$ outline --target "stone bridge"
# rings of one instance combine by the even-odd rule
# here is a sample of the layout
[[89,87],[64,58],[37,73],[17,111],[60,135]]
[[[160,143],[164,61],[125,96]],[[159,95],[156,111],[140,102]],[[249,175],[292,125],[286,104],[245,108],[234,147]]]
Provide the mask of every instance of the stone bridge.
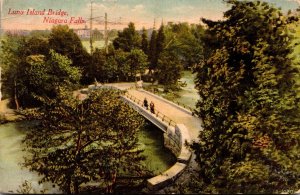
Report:
[[[170,149],[177,158],[177,162],[170,168],[161,174],[147,180],[147,185],[150,190],[156,190],[162,188],[171,183],[180,176],[189,164],[192,154],[185,145],[186,142],[190,143],[193,140],[198,140],[199,131],[202,131],[202,121],[192,113],[192,111],[186,109],[174,103],[154,94],[144,90],[141,88],[136,88],[135,83],[118,83],[116,84],[108,84],[97,86],[91,84],[87,90],[86,88],[80,91],[88,93],[89,90],[97,89],[98,87],[103,88],[112,88],[124,91],[123,100],[127,103],[134,109],[164,132],[164,144],[166,148]],[[144,98],[147,98],[148,103],[153,102],[155,106],[155,114],[151,113],[149,109],[144,108],[143,103]]]

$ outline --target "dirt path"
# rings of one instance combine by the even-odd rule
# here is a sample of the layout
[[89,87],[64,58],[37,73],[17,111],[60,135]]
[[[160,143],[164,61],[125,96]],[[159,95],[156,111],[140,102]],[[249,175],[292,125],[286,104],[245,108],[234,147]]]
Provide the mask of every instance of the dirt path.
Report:
[[0,112],[1,114],[8,113],[14,113],[14,110],[9,108],[9,106],[8,108],[9,100],[7,99],[3,100],[1,100],[0,103]]
[[0,103],[0,115],[3,120],[4,118],[4,120],[9,122],[10,121],[14,121],[20,118],[21,116],[15,114],[15,110],[10,108],[9,108],[8,104],[9,106],[9,99],[4,99],[6,100],[1,100]]

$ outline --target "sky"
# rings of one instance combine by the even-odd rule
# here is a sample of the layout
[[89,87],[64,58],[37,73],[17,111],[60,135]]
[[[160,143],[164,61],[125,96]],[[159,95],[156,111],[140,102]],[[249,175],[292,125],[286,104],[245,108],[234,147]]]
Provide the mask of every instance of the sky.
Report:
[[[93,19],[92,26],[100,30],[104,30],[104,16],[107,12],[108,29],[122,29],[130,22],[134,22],[137,29],[146,28],[152,28],[155,20],[155,27],[158,28],[162,22],[180,22],[199,23],[201,18],[205,18],[213,20],[218,20],[222,19],[223,13],[230,8],[223,0],[0,0],[2,5],[1,14],[1,25],[2,29],[50,29],[57,21],[61,24],[67,24],[75,29],[81,29],[86,27],[90,28],[91,6],[92,4],[92,15]],[[294,10],[300,6],[300,0],[263,0],[272,4],[276,7],[280,7],[285,12],[288,10]]]

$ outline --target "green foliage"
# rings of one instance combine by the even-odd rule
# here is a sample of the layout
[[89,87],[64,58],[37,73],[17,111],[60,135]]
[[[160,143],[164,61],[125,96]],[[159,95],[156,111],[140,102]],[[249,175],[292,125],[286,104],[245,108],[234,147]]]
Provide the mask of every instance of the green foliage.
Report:
[[38,106],[39,102],[37,96],[52,98],[56,96],[57,88],[60,84],[66,87],[71,86],[79,81],[81,74],[77,68],[71,66],[71,61],[67,58],[58,54],[51,50],[46,54],[44,53],[48,51],[43,49],[47,42],[46,38],[34,37],[18,37],[9,35],[6,40],[2,45],[1,54],[3,57],[3,87],[5,92],[15,99],[17,109],[19,106],[24,107]]
[[156,42],[157,38],[157,33],[155,29],[152,32],[150,41],[149,46],[149,50],[148,57],[149,63],[150,61],[149,68],[150,70],[154,70],[157,66],[157,61],[158,61],[156,53],[157,53],[157,46]]
[[1,58],[2,78],[2,82],[4,82],[5,83],[2,87],[6,90],[6,81],[7,82],[13,78],[14,78],[17,73],[18,67],[16,66],[20,63],[21,59],[21,53],[19,49],[25,42],[24,37],[16,36],[15,36],[8,34],[1,41],[1,47],[0,52]]
[[156,45],[156,51],[155,56],[158,60],[160,56],[160,55],[163,51],[164,50],[166,37],[165,38],[164,26],[162,23],[159,29],[157,34]]
[[110,40],[114,40],[118,35],[118,31],[114,29],[110,30],[108,32],[108,39]]
[[97,48],[96,49],[92,54],[91,59],[92,57],[91,62],[88,68],[88,72],[87,77],[88,77],[90,82],[94,81],[95,78],[98,81],[103,81],[102,79],[104,78],[105,74],[104,70],[103,72],[103,67],[106,61],[106,57],[105,52],[104,50],[101,50]]
[[159,29],[158,32],[154,29],[152,32],[150,41],[149,45],[149,49],[148,58],[150,62],[150,64],[149,69],[152,70],[156,71],[158,64],[158,60],[160,56],[164,49],[165,42],[164,25],[162,24]]
[[172,89],[176,88],[178,80],[181,78],[181,73],[183,69],[182,65],[176,55],[173,54],[169,52],[166,51],[162,53],[158,61],[158,64],[157,71],[155,74],[155,76],[159,82],[159,83],[164,85],[165,86],[165,90],[168,91],[168,89]]
[[23,56],[34,55],[49,55],[49,50],[48,43],[49,35],[47,34],[41,34],[41,35],[34,33],[34,30],[27,38],[26,36],[26,41],[24,45],[22,45],[22,54]]
[[[71,67],[71,61],[66,57],[54,52],[53,50],[50,50],[50,56],[48,60],[45,60],[43,55],[31,55],[26,58],[26,62],[24,70],[25,71],[23,77],[18,79],[19,83],[18,88],[18,95],[20,99],[21,105],[34,106],[38,106],[40,101],[36,99],[41,96],[45,98],[55,98],[57,95],[59,86],[63,86],[67,88],[79,83],[81,75],[80,71],[75,67]],[[28,103],[31,102],[31,104]]]
[[136,79],[136,75],[139,74],[143,74],[148,66],[148,63],[147,56],[142,50],[138,49],[133,49],[129,52],[126,52],[120,49],[116,50],[114,50],[106,56],[104,61],[102,65],[98,68],[99,73],[96,78],[100,81],[104,82],[127,81],[133,81]]
[[191,145],[196,155],[196,159],[200,167],[200,176],[206,184],[215,186],[219,192],[234,193],[277,193],[287,190],[299,188],[300,167],[299,144],[300,140],[299,125],[299,98],[296,94],[299,88],[295,81],[296,76],[299,72],[299,64],[295,63],[289,57],[292,52],[291,43],[293,37],[289,35],[287,28],[288,23],[294,21],[285,16],[277,9],[266,3],[231,0],[227,2],[232,5],[231,9],[224,13],[226,20],[216,22],[204,20],[208,27],[203,40],[205,45],[204,52],[206,59],[195,69],[197,73],[196,85],[199,90],[200,100],[197,104],[198,114],[203,120],[204,129],[199,136],[200,141]]
[[104,64],[103,69],[103,73],[101,74],[106,74],[100,79],[107,82],[111,82],[116,81],[119,75],[119,64],[117,62],[115,57],[113,56],[108,56]]
[[58,53],[67,56],[72,62],[72,66],[79,67],[83,72],[83,76],[81,80],[82,83],[85,84],[89,81],[88,78],[88,67],[90,63],[90,56],[83,46],[81,41],[79,37],[78,37],[76,33],[66,25],[57,25],[52,28],[49,39],[49,47]]
[[112,193],[118,184],[118,178],[123,174],[135,176],[142,176],[144,168],[140,163],[144,158],[141,154],[142,150],[138,150],[138,139],[137,134],[143,123],[143,118],[119,98],[119,92],[114,90],[104,89],[92,92],[87,99],[80,101],[62,90],[59,96],[55,99],[49,100],[45,100],[43,106],[27,115],[30,119],[34,119],[38,120],[36,126],[26,134],[24,141],[31,155],[25,158],[25,166],[42,175],[40,182],[50,181],[57,184],[64,193],[77,193],[82,192],[84,184],[89,185],[89,182],[95,182],[99,184],[99,188],[103,190],[107,193]]
[[142,50],[138,49],[134,49],[127,55],[126,60],[125,64],[128,66],[130,70],[129,75],[133,78],[135,78],[137,74],[143,74],[148,66],[147,56]]
[[135,29],[134,23],[130,22],[128,25],[128,27],[123,29],[123,31],[118,32],[118,37],[112,41],[115,49],[121,49],[127,52],[130,52],[132,49],[136,49],[141,48],[141,38],[139,34]]
[[195,65],[199,63],[203,57],[203,47],[202,38],[204,35],[204,29],[201,25],[197,25],[185,23],[169,23],[165,28],[165,48],[174,52],[178,57],[183,65],[185,69],[191,68]]
[[153,30],[149,44],[149,50],[148,57],[150,64],[149,68],[151,72],[150,73],[154,72],[155,78],[159,83],[164,84],[166,89],[173,88],[173,89],[178,88],[177,81],[180,77],[183,68],[190,68],[195,65],[199,63],[202,58],[203,54],[202,50],[203,50],[201,37],[202,39],[204,31],[201,25],[188,25],[187,23],[183,23],[175,24],[171,23],[166,26],[162,24],[157,32]]
[[141,50],[142,49],[145,54],[148,54],[148,48],[149,50],[148,45],[149,45],[148,41],[148,37],[147,32],[145,28],[143,28],[142,33]]
[[[33,32],[28,36],[7,35],[1,45],[1,56],[3,60],[1,65],[3,68],[3,85],[4,93],[13,98],[17,109],[20,107],[35,106],[39,103],[34,96],[41,96],[55,97],[56,92],[54,88],[58,86],[67,84],[69,87],[71,83],[77,84],[78,80],[81,75],[77,67],[72,68],[70,65],[80,67],[85,78],[88,70],[84,65],[88,57],[83,49],[80,41],[76,34],[66,26],[57,26],[52,29],[51,34],[45,33]],[[52,51],[51,48],[65,56],[69,56],[71,60],[67,60],[65,57],[59,56]]]

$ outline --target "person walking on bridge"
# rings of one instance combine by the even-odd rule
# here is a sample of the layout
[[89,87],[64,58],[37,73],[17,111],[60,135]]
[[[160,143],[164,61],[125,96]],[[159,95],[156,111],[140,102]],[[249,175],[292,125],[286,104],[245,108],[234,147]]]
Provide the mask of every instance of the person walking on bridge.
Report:
[[148,111],[148,102],[146,98],[144,100],[144,106]]
[[155,104],[151,101],[150,105],[150,109],[151,113],[155,114],[154,105]]

